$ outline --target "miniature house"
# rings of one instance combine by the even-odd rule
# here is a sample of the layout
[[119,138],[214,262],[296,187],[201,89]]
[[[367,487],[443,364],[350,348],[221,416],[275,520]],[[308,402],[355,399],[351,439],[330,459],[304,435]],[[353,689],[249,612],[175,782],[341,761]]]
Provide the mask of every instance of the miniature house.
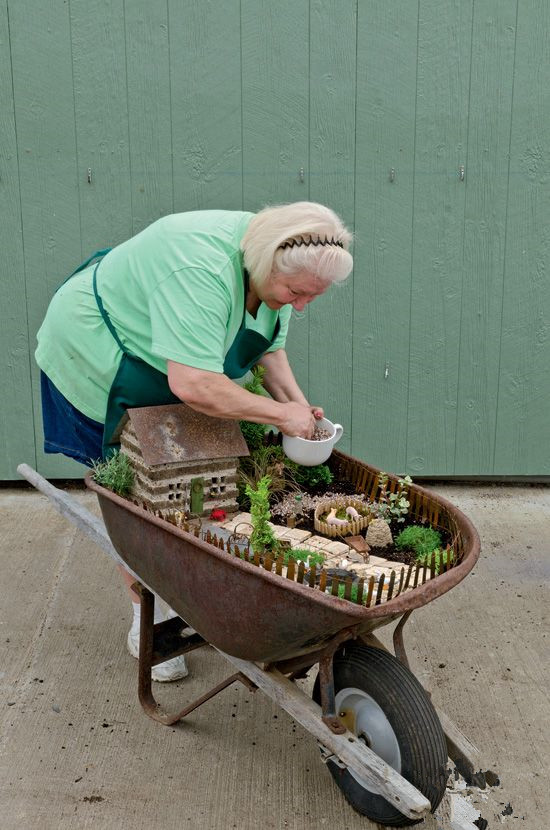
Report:
[[250,455],[237,421],[214,418],[200,413],[183,404],[129,409],[119,428],[121,451],[128,455],[135,472],[135,481],[131,495],[137,501],[153,511],[169,512],[178,510],[188,514],[202,516],[209,515],[212,509],[220,507],[229,512],[237,509],[237,469],[239,456]]

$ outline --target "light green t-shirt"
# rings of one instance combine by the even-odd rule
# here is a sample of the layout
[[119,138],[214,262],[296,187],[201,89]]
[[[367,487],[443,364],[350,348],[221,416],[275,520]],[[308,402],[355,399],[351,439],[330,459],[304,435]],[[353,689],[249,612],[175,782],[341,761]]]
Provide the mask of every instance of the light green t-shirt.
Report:
[[[129,240],[116,247],[101,261],[97,273],[98,292],[120,339],[129,352],[165,373],[167,360],[222,374],[224,359],[241,325],[244,306],[244,278],[240,241],[253,214],[233,211],[198,211],[171,215],[160,219]],[[96,421],[104,423],[109,390],[119,365],[121,352],[99,313],[92,287],[93,265],[66,282],[54,295],[38,334],[37,363],[59,390],[77,409]],[[277,312],[261,303],[255,318],[246,313],[246,326],[272,339],[278,315],[281,329],[269,351],[284,348],[291,310],[290,304]]]

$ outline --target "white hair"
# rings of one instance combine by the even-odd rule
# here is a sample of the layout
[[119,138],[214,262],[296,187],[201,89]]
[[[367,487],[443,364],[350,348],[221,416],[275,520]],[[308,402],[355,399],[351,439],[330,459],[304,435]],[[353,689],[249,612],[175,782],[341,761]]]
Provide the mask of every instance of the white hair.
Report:
[[244,254],[244,263],[254,285],[260,285],[274,272],[292,274],[305,270],[327,282],[338,282],[347,278],[353,268],[353,259],[348,250],[352,236],[340,219],[330,208],[314,202],[298,202],[264,208],[252,218],[242,239],[240,247]]

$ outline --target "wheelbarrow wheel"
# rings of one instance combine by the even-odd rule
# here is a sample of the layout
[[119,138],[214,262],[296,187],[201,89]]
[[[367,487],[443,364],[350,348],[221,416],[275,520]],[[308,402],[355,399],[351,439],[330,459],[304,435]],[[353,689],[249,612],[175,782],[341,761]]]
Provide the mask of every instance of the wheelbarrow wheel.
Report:
[[[374,752],[396,770],[426,796],[435,810],[444,795],[446,784],[447,749],[444,734],[430,699],[414,675],[392,655],[380,649],[354,643],[343,647],[334,657],[334,680],[337,712],[348,728]],[[353,808],[373,821],[387,826],[398,827],[419,823],[405,816],[355,773],[329,760],[327,765],[335,781]],[[313,691],[313,698],[320,704],[320,685],[318,676]]]

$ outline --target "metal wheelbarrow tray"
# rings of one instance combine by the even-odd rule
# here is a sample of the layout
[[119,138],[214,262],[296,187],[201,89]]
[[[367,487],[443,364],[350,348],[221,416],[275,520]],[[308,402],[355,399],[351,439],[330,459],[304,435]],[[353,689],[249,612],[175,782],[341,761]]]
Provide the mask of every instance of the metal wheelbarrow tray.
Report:
[[[302,583],[303,573],[286,578],[272,571],[272,564],[247,561],[208,537],[209,541],[186,531],[98,485],[89,472],[85,484],[97,494],[108,537],[102,539],[97,519],[75,503],[67,508],[70,497],[62,493],[63,512],[92,534],[110,554],[137,577],[136,586],[142,605],[139,670],[139,698],[148,715],[166,725],[176,722],[236,680],[265,692],[317,737],[332,775],[352,805],[364,815],[391,826],[415,823],[441,800],[445,787],[447,754],[464,768],[474,771],[478,752],[441,712],[436,715],[431,702],[409,670],[403,639],[403,627],[411,612],[456,586],[476,564],[480,548],[478,534],[468,519],[448,501],[414,484],[409,488],[410,518],[441,529],[452,539],[453,561],[438,576],[432,568],[410,566],[393,582],[389,600],[371,594],[366,608]],[[151,666],[210,643],[232,663],[238,672],[176,714],[165,714],[154,700],[151,685]],[[339,479],[351,481],[357,492],[375,498],[381,471],[335,450],[329,463]],[[180,618],[153,625],[154,591],[178,613]],[[319,672],[314,692],[315,704],[293,683],[319,663]],[[60,493],[23,464],[18,471],[59,505]],[[398,619],[393,636],[395,656],[389,655],[373,631]],[[393,712],[402,685],[404,698],[417,700],[410,711]],[[374,737],[361,725],[374,717],[383,737]],[[407,767],[407,756],[423,756],[419,773]],[[389,475],[388,488],[395,493],[398,477]],[[183,622],[195,632],[182,634]],[[416,746],[418,740],[426,742],[423,751]],[[412,733],[406,722],[417,721]],[[383,687],[391,687],[384,698]]]

